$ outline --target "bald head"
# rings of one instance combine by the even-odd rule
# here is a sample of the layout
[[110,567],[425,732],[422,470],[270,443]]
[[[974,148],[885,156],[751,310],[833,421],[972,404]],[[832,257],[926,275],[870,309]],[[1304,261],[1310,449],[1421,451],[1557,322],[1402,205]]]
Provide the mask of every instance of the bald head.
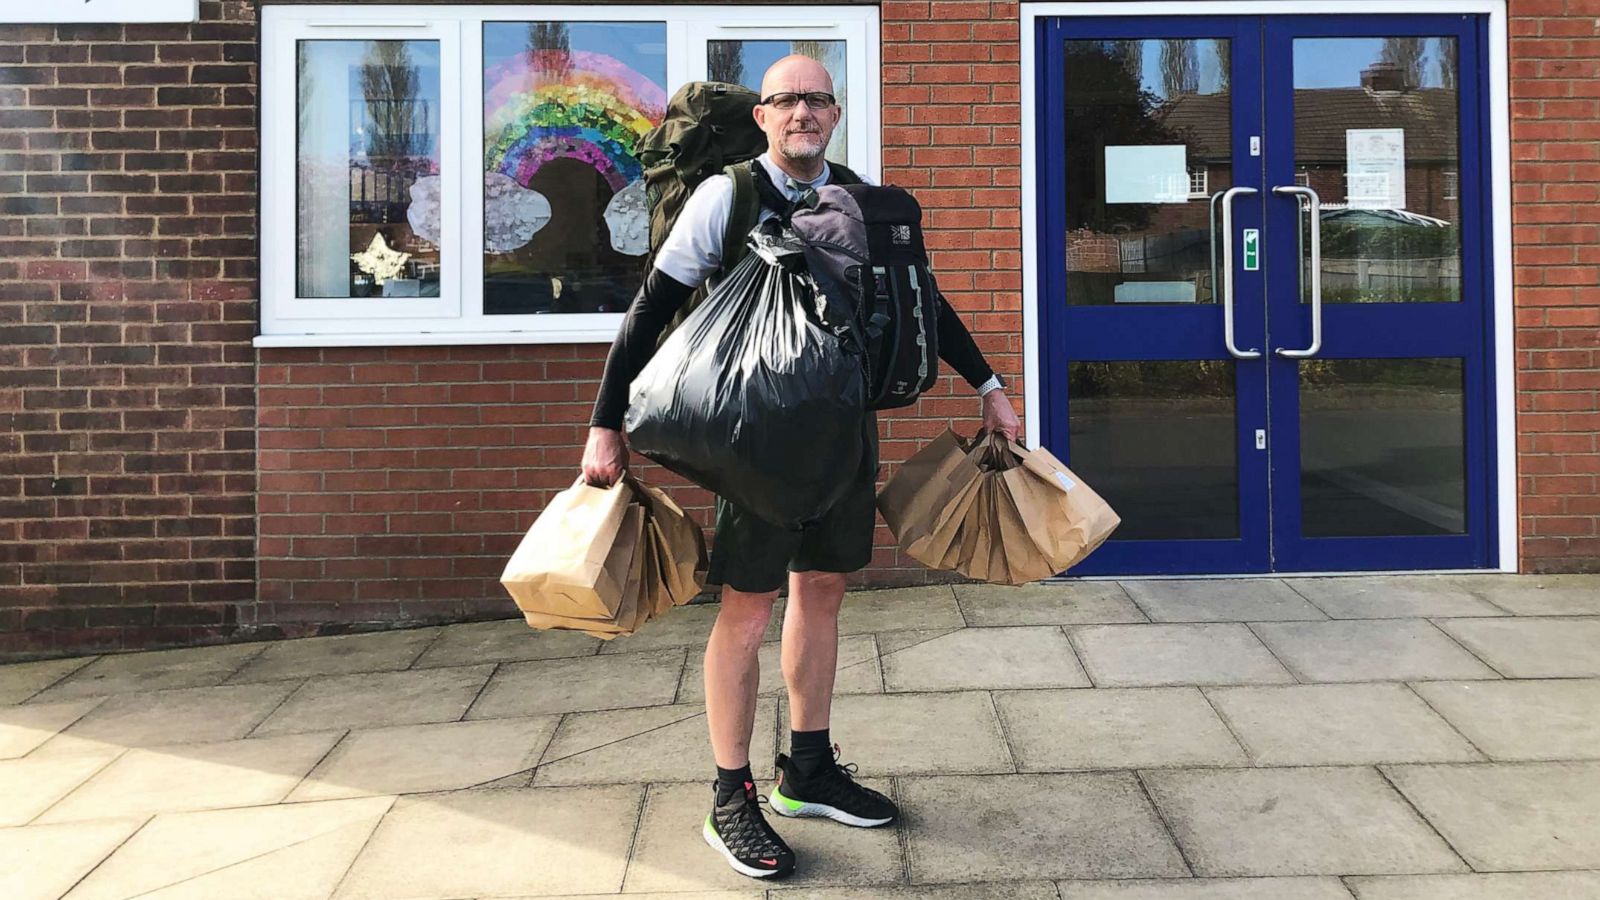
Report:
[[[757,105],[753,115],[768,139],[769,158],[791,175],[804,180],[815,179],[823,170],[825,153],[833,131],[839,122],[842,112],[837,103],[822,109],[813,109],[805,102],[799,102],[784,110],[772,104]],[[834,91],[831,76],[819,62],[806,56],[790,55],[778,60],[764,73],[760,95],[764,99],[783,93],[801,94],[824,93],[832,95]]]
[[802,55],[789,55],[780,59],[767,69],[762,79],[761,96],[766,97],[775,93],[819,91],[833,93],[833,83],[827,70],[816,60]]

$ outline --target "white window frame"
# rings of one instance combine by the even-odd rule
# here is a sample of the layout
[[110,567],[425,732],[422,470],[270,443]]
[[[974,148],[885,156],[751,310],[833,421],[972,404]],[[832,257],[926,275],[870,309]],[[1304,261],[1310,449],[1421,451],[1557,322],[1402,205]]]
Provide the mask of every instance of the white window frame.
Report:
[[1201,164],[1196,168],[1189,171],[1189,198],[1194,199],[1205,199],[1209,197],[1209,173],[1207,165]]
[[[615,338],[623,313],[484,315],[483,308],[482,24],[495,21],[666,22],[669,95],[679,84],[705,78],[709,40],[845,40],[850,100],[845,112],[849,139],[847,165],[876,181],[881,181],[879,13],[875,6],[786,7],[738,6],[573,6],[494,5],[384,6],[351,4],[334,6],[267,5],[262,8],[261,147],[261,328],[256,347],[454,345],[516,343],[606,343]],[[295,296],[296,101],[295,54],[298,40],[402,39],[439,41],[441,65],[441,175],[443,184],[440,298],[316,299]]]

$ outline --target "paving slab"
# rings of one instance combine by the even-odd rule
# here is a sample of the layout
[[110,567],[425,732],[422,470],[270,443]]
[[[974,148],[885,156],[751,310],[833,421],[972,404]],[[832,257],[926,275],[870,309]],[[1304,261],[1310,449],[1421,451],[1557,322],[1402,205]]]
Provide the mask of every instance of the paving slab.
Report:
[[1148,621],[1120,584],[1108,581],[1080,581],[1012,586],[977,584],[957,584],[953,589],[965,619],[972,626],[1009,626],[1138,623]]
[[[883,688],[876,641],[872,635],[844,635],[839,641],[834,694],[881,693]],[[769,696],[787,693],[781,666],[781,642],[761,644],[758,659],[760,669],[759,696]],[[680,703],[704,703],[704,651],[690,650],[689,663],[685,666],[676,700]]]
[[17,758],[26,755],[81,718],[103,702],[103,698],[87,698],[64,702],[0,707],[0,760]]
[[1056,626],[966,628],[942,634],[935,632],[927,639],[883,655],[884,684],[889,691],[937,691],[1087,687],[1091,684],[1078,661],[1066,633]]
[[1359,682],[1497,678],[1497,674],[1428,622],[1409,620],[1353,620],[1306,623],[1262,623],[1251,626],[1260,639],[1304,682]]
[[1046,882],[1013,881],[964,884],[905,886],[882,885],[869,888],[834,887],[812,888],[778,889],[771,892],[769,900],[1059,900],[1059,895],[1053,884]]
[[1486,574],[1454,577],[1456,581],[1494,605],[1517,615],[1537,616],[1582,615],[1600,615],[1600,574],[1530,575]]
[[1476,871],[1513,871],[1600,868],[1600,771],[1600,762],[1566,762],[1556,763],[1396,766],[1382,768],[1392,781]]
[[1545,618],[1517,617],[1498,619],[1466,619],[1440,621],[1439,626],[1504,675],[1511,678],[1539,678],[1600,677],[1600,617],[1555,617]]
[[[603,654],[633,653],[674,648],[705,648],[721,608],[721,603],[702,603],[676,607],[661,617],[650,621],[633,635],[618,637],[608,642],[603,642],[599,652]],[[763,641],[777,641],[780,637],[786,603],[781,597],[775,603]]]
[[1150,688],[999,692],[993,695],[1020,771],[1033,772],[1178,766],[1236,766],[1247,764],[1241,748],[1197,688]]
[[274,642],[227,680],[231,684],[303,679],[307,677],[401,670],[410,666],[442,632],[440,628],[420,628],[381,632],[305,638]]
[[1323,620],[1328,617],[1281,581],[1274,579],[1207,579],[1195,580],[1123,581],[1122,585],[1134,601],[1154,622],[1222,622]]
[[[458,898],[615,892],[620,889],[644,790],[643,786],[606,786],[459,792],[399,798],[371,838],[334,896],[340,900],[396,900],[403,897]],[[438,859],[441,848],[448,848],[450,865],[417,866],[416,860]]]
[[1368,619],[1506,615],[1504,611],[1482,599],[1462,584],[1446,576],[1382,576],[1293,579],[1289,585],[1330,617],[1337,619]]
[[1180,854],[1132,773],[1040,774],[992,776],[948,776],[902,780],[899,785],[913,884],[1004,880],[1015,875],[1019,860],[1027,860],[1030,876],[1050,878],[1087,878],[1186,877],[1189,873]]
[[210,743],[245,737],[293,692],[297,684],[269,684],[176,689],[105,697],[98,707],[41,748],[40,753],[66,752],[98,747],[127,748],[189,743]]
[[85,823],[0,829],[0,896],[12,900],[57,900],[88,873],[144,823],[144,819],[124,819]]
[[[732,890],[748,885],[751,880],[731,870],[721,856],[704,842],[701,827],[711,808],[712,790],[709,784],[651,784],[628,868],[624,891],[629,897],[636,892],[699,891]],[[900,881],[903,875],[900,841],[894,827],[853,829],[826,820],[788,819],[769,814],[768,820],[796,853],[796,871],[783,883],[796,886],[830,884],[881,885]],[[863,778],[863,784],[888,794],[890,785],[886,782]]]
[[1171,770],[1145,772],[1144,781],[1198,876],[1209,877],[1420,873],[1465,871],[1464,864],[1375,770],[1368,768],[1307,768],[1301,769]]
[[1231,727],[1257,766],[1365,765],[1382,762],[1442,762],[1482,760],[1471,744],[1403,684],[1321,684],[1262,687],[1207,688],[1206,694]]
[[19,704],[98,659],[92,656],[81,658],[70,658],[0,665],[0,706]]
[[269,804],[281,801],[333,746],[341,734],[320,733],[127,751],[43,814],[38,822],[63,822],[167,812]]
[[539,660],[502,664],[467,713],[466,719],[514,717],[671,704],[682,674],[686,651],[679,649],[567,659]]
[[0,762],[0,796],[5,800],[0,805],[0,827],[25,825],[107,766],[119,755],[119,751],[104,749],[56,756],[31,757]]
[[323,900],[329,896],[392,802],[392,797],[158,815],[125,843],[69,894],[67,900],[122,900],[129,897],[157,896],[164,900],[213,900],[224,897],[242,900]]
[[1293,678],[1245,625],[1232,623],[1079,626],[1070,630],[1080,660],[1096,687],[1110,687],[1293,682]]
[[31,702],[48,702],[85,697],[144,692],[167,689],[216,686],[266,648],[265,643],[210,646],[170,650],[149,651],[102,656],[31,698]]
[[989,694],[978,692],[949,693],[839,696],[833,700],[830,725],[831,738],[841,746],[843,762],[855,762],[864,776],[912,774],[987,773],[1014,771]]
[[349,728],[366,728],[454,721],[460,719],[478,696],[495,668],[490,665],[412,671],[320,677],[308,680],[252,732],[257,736]]
[[[727,891],[712,891],[670,892],[661,893],[657,892],[630,893],[616,896],[625,896],[630,900],[767,900],[767,892],[763,890]],[[543,896],[539,900],[595,900],[595,894],[564,894]],[[531,900],[527,896],[506,900]]]
[[839,634],[852,634],[962,627],[966,625],[952,588],[946,585],[847,592],[840,610]]
[[448,626],[413,665],[414,669],[494,663],[538,659],[589,656],[598,653],[605,641],[579,632],[531,629],[521,617],[513,619],[461,624]]
[[1351,900],[1351,896],[1336,878],[1318,877],[1280,877],[1276,878],[1135,880],[1127,881],[1064,881],[1059,883],[1061,900]]
[[1349,888],[1358,900],[1592,900],[1600,895],[1600,872],[1499,873],[1463,875],[1403,876],[1364,877],[1348,879]]
[[1542,681],[1438,682],[1416,684],[1415,690],[1491,759],[1503,760],[1571,760],[1600,758],[1600,680],[1546,680]]
[[367,796],[449,791],[483,785],[531,770],[554,734],[559,717],[543,717],[403,726],[355,731],[346,736],[287,798],[290,802]]
[[[694,782],[707,785],[714,780],[715,770],[703,704],[571,714],[564,719],[554,741],[549,745],[532,781],[533,786],[649,782]],[[758,700],[749,755],[752,769],[758,780],[772,780],[778,703],[774,698]]]

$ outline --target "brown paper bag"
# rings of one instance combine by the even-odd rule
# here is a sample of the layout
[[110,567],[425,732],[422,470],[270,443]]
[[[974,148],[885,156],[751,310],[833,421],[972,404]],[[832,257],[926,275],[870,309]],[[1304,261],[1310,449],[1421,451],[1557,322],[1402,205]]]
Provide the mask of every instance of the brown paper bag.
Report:
[[[1046,534],[1036,536],[1039,546],[1049,554],[1059,573],[1080,562],[1105,541],[1120,523],[1120,518],[1103,499],[1044,448],[1019,449],[1018,455],[1031,480],[1045,488],[1044,493],[1034,492],[1028,495],[1040,508],[1037,513],[1044,523]],[[1043,499],[1054,496],[1054,503]]]
[[878,495],[878,507],[901,548],[918,558],[911,548],[925,541],[936,526],[939,515],[978,473],[975,463],[968,458],[971,447],[953,431],[947,430],[900,465]]
[[501,581],[522,611],[573,618],[604,619],[614,616],[621,601],[633,547],[626,547],[627,557],[613,559],[619,533],[632,492],[620,484],[606,490],[579,483],[557,495],[535,522],[506,565]]
[[635,480],[635,486],[648,509],[648,527],[658,541],[657,558],[666,591],[675,605],[687,604],[703,587],[708,567],[708,558],[704,535],[698,523],[689,516],[663,491]]
[[605,562],[608,575],[619,583],[617,613],[601,617],[567,615],[561,612],[559,604],[547,603],[548,595],[541,594],[524,612],[525,621],[534,628],[583,631],[608,640],[618,635],[631,633],[638,618],[637,598],[639,591],[638,579],[644,560],[642,549],[644,510],[639,504],[629,504],[624,511],[623,522]]
[[982,478],[974,477],[967,482],[942,510],[937,511],[926,536],[902,547],[908,555],[932,569],[953,569],[960,563],[964,521],[976,502],[978,493],[983,483]]

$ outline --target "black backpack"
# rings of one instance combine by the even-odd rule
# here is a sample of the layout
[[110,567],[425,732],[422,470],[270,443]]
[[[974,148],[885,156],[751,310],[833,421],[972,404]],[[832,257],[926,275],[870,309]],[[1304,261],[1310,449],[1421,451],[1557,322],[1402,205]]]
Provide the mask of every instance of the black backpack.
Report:
[[871,410],[909,406],[936,381],[938,360],[937,325],[940,297],[929,267],[922,231],[920,206],[910,193],[892,186],[826,184],[816,190],[790,217],[790,226],[805,245],[805,257],[813,279],[832,301],[854,310],[865,338],[866,404]]

